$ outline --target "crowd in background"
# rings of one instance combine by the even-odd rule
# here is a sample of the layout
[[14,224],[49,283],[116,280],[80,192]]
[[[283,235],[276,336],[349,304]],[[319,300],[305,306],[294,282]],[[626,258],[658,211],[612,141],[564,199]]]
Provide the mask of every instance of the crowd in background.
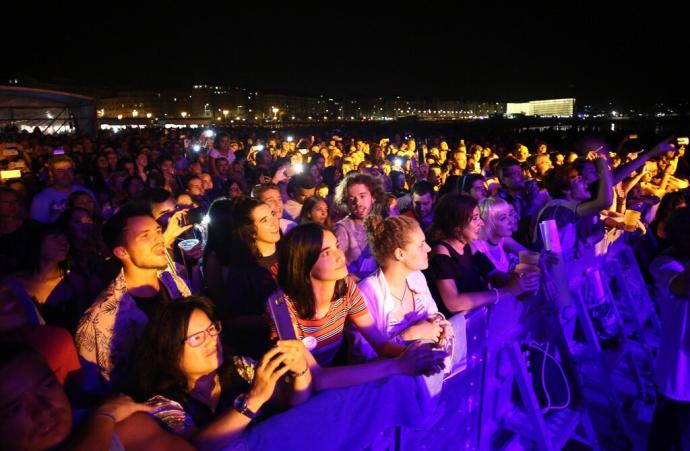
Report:
[[[339,130],[290,133],[265,129],[223,130],[146,128],[103,131],[96,137],[50,136],[7,130],[0,135],[0,341],[6,344],[0,352],[1,449],[47,449],[61,443],[71,449],[97,449],[118,446],[153,449],[217,449],[232,443],[248,426],[310,401],[313,394],[326,390],[356,386],[398,374],[430,377],[450,372],[465,344],[463,314],[503,302],[525,303],[548,275],[520,261],[521,251],[539,251],[542,265],[605,254],[614,242],[631,246],[650,285],[655,284],[664,330],[656,379],[660,397],[650,440],[688,440],[690,416],[690,329],[690,214],[687,208],[689,166],[685,151],[688,139],[630,135],[598,138],[548,133],[473,139],[415,136],[411,133],[377,136]],[[556,222],[564,253],[558,257],[547,251],[537,225],[552,218]],[[296,338],[284,338],[267,301],[277,299],[286,305]]]

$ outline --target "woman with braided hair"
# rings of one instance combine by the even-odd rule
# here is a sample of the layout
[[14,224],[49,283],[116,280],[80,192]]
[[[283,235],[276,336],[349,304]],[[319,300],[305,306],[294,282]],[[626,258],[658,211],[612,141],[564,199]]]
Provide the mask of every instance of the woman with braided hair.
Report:
[[[359,287],[378,330],[390,340],[403,344],[418,340],[423,340],[441,344],[453,339],[453,327],[438,310],[421,270],[428,268],[428,253],[430,249],[426,242],[424,234],[416,220],[405,216],[398,216],[385,219],[378,215],[370,215],[365,219],[364,223],[373,256],[380,266],[378,270],[360,282]],[[359,359],[367,360],[376,357],[376,353],[354,329],[350,334],[352,347],[351,353]]]

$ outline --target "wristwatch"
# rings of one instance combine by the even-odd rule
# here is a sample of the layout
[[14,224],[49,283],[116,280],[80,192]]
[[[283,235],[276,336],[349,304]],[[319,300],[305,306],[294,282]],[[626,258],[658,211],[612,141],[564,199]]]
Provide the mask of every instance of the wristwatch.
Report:
[[249,409],[247,405],[248,401],[246,394],[240,394],[235,398],[233,405],[234,409],[240,413],[253,420],[258,416],[258,412],[255,412]]

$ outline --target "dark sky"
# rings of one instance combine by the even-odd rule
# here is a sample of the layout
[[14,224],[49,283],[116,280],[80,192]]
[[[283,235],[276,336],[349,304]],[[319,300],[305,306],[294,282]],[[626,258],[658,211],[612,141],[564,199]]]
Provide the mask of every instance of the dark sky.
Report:
[[574,95],[580,101],[644,102],[688,97],[689,17],[677,6],[639,7],[630,2],[605,7],[596,4],[556,2],[536,7],[494,4],[480,8],[437,8],[424,1],[409,7],[372,8],[372,2],[359,6],[349,3],[331,3],[324,7],[297,8],[290,5],[274,7],[259,1],[239,9],[229,1],[222,7],[207,6],[206,2],[186,2],[186,6],[142,7],[143,0],[136,7],[120,5],[112,8],[100,2],[91,7],[37,11],[37,6],[13,8],[6,16],[16,18],[3,35],[4,55],[0,68],[1,83],[14,74],[46,81],[67,79],[95,87],[120,88],[188,88],[193,83],[206,82],[247,87],[266,92],[338,96],[391,96],[456,98],[471,100],[523,100]]

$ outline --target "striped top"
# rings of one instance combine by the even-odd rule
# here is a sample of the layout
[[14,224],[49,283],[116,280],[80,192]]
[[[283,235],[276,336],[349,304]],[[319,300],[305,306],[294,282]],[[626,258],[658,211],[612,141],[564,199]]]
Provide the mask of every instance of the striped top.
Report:
[[[369,315],[368,309],[356,284],[348,277],[346,281],[347,287],[345,295],[332,301],[328,312],[324,318],[311,320],[299,318],[292,301],[287,295],[283,294],[286,300],[299,339],[309,336],[314,337],[317,341],[317,347],[311,352],[320,366],[330,366],[343,342],[344,328],[346,321],[351,321],[364,315]],[[273,338],[278,338],[274,323],[271,322],[272,334]]]

